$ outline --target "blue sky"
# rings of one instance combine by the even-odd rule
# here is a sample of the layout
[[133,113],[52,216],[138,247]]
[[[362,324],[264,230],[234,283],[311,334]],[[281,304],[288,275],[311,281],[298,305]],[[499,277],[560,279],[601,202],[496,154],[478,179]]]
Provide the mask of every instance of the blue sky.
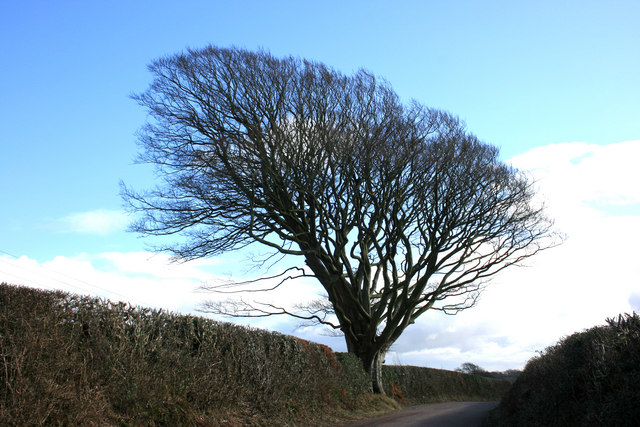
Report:
[[[570,237],[563,247],[548,252],[528,268],[506,273],[486,292],[480,306],[453,318],[432,314],[406,333],[408,337],[393,349],[399,362],[453,368],[466,361],[497,369],[521,366],[528,357],[566,334],[602,322],[605,317],[640,308],[640,273],[636,262],[640,207],[638,159],[640,140],[640,4],[635,1],[457,1],[302,1],[187,1],[38,1],[4,2],[0,5],[0,201],[0,281],[60,288],[189,312],[205,295],[191,292],[196,284],[246,274],[246,260],[239,254],[178,266],[167,264],[166,256],[148,253],[148,241],[127,232],[118,185],[120,180],[140,189],[154,184],[150,168],[132,164],[137,149],[135,133],[147,115],[128,95],[145,89],[152,79],[145,66],[158,57],[210,44],[268,50],[277,55],[293,55],[321,61],[347,74],[363,67],[388,80],[402,98],[456,113],[478,137],[501,148],[503,160],[533,172],[558,226]],[[326,342],[340,350],[340,340],[325,337],[313,329],[294,329],[294,323],[280,319],[258,325]],[[295,292],[314,293],[313,284],[304,284]]]

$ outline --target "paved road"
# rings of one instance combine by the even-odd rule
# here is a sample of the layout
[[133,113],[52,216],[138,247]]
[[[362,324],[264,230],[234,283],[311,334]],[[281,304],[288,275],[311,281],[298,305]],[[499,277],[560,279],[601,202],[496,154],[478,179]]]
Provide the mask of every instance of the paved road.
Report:
[[498,406],[498,402],[448,402],[444,403],[427,404],[418,406],[410,407],[396,413],[366,420],[359,421],[348,425],[348,427],[367,427],[374,426],[381,427],[385,426],[404,427],[479,427],[490,411]]

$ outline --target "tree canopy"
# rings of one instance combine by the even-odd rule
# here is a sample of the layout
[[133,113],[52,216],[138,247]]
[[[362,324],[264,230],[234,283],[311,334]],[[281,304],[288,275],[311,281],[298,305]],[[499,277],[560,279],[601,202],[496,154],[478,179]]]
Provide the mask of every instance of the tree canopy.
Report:
[[[421,314],[432,309],[453,313],[472,306],[484,284],[496,273],[553,245],[555,236],[541,206],[535,204],[533,183],[525,174],[500,161],[498,149],[477,139],[456,116],[412,102],[404,104],[388,83],[361,69],[349,77],[323,64],[293,57],[277,58],[267,52],[209,47],[155,60],[149,68],[155,78],[148,90],[133,97],[151,114],[140,134],[140,160],[156,165],[161,185],[142,194],[124,187],[123,196],[141,216],[133,229],[147,235],[180,235],[187,238],[164,248],[183,260],[213,256],[258,242],[279,254],[297,257],[306,264],[303,274],[314,276],[325,289],[333,317],[326,317],[326,307],[308,307],[306,314],[290,313],[329,324],[343,332],[349,351],[358,355],[372,376],[374,391],[382,391],[378,366],[390,346]],[[268,308],[262,307],[257,314],[269,314]],[[277,313],[291,312],[271,306]]]

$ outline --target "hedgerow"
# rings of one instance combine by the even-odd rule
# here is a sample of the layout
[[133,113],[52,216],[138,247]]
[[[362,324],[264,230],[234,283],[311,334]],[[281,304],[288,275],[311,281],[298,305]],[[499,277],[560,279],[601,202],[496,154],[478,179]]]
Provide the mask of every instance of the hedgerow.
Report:
[[385,386],[385,390],[398,400],[413,404],[447,401],[490,400],[499,400],[511,386],[508,381],[482,377],[478,375],[447,371],[429,368],[410,366],[383,366],[383,378]]
[[[189,315],[182,315],[56,291],[47,291],[0,284],[0,420],[3,425],[101,425],[174,425],[197,426],[238,425],[315,425],[365,416],[399,408],[398,404],[390,399],[369,394],[371,383],[358,358],[351,354],[333,352],[329,347],[285,335]],[[455,399],[492,398],[504,385],[474,376],[425,368],[383,366],[387,391],[398,401],[409,403]]]
[[565,338],[555,345],[548,348],[539,356],[529,361],[523,372],[503,399],[499,408],[492,416],[488,425],[549,426],[635,426],[640,418],[640,333],[640,316],[635,313],[621,315],[613,319],[607,319],[606,326],[598,326]]
[[360,391],[345,388],[346,381],[342,366],[328,347],[280,334],[223,323],[199,317],[175,314],[59,292],[43,291],[3,284],[0,288],[0,341],[3,364],[0,368],[0,412],[5,423],[16,425],[87,425],[108,423],[134,425],[216,425],[234,421],[258,425],[295,423],[321,414],[326,407],[352,407]]

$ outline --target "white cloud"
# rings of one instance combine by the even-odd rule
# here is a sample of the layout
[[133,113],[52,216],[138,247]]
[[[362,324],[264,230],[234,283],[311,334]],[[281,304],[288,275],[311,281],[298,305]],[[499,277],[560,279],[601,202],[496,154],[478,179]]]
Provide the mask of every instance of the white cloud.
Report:
[[129,252],[125,253],[117,252],[105,252],[94,256],[95,262],[101,262],[122,274],[141,276],[158,279],[181,279],[188,278],[200,281],[211,280],[211,273],[206,270],[219,264],[217,259],[203,259],[186,262],[181,262],[173,261],[169,255],[160,253],[142,252]]
[[[132,269],[122,268],[121,263],[112,262],[113,254],[100,254],[96,255],[82,254],[72,257],[58,256],[51,260],[41,263],[24,256],[17,259],[6,256],[0,257],[0,270],[2,281],[45,289],[59,289],[78,294],[98,296],[116,301],[125,301],[137,305],[184,312],[192,311],[201,297],[194,292],[205,275],[199,273],[197,269],[191,270],[183,269],[181,278],[167,273],[174,267],[170,262],[168,256],[148,253],[145,258],[153,260],[147,274],[142,274]],[[146,260],[140,253],[118,254],[126,259],[129,255],[132,263],[137,263],[140,271],[145,269]]]
[[617,207],[640,203],[640,169],[637,165],[637,160],[640,156],[640,141],[628,141],[604,146],[582,143],[568,143],[556,144],[535,148],[511,159],[511,163],[520,169],[532,171],[549,203],[552,213],[564,219],[569,216],[575,220],[574,212],[578,209],[581,215],[591,217],[595,214],[615,212]]
[[53,226],[60,232],[101,235],[106,235],[115,232],[124,231],[130,220],[126,213],[116,210],[111,210],[100,209],[90,211],[74,213],[66,216],[54,222]]
[[[58,289],[81,295],[92,295],[115,301],[124,301],[132,304],[177,312],[204,315],[197,310],[205,300],[221,300],[228,296],[201,291],[201,285],[227,282],[231,278],[219,274],[217,268],[220,263],[218,259],[203,259],[180,263],[173,262],[169,255],[146,252],[133,252],[127,253],[108,252],[97,254],[81,254],[71,257],[58,256],[53,259],[41,263],[27,257],[14,258],[7,255],[0,256],[0,282],[4,282],[50,290]],[[245,295],[245,300],[253,298],[269,303],[290,308],[297,304],[316,298],[320,290],[319,285],[310,280],[302,280],[295,283],[288,283],[273,292]],[[236,323],[289,333],[295,330],[300,321],[280,316],[260,319],[236,319]],[[266,281],[265,287],[273,286],[274,281]],[[231,319],[217,318],[221,320],[231,321]]]

